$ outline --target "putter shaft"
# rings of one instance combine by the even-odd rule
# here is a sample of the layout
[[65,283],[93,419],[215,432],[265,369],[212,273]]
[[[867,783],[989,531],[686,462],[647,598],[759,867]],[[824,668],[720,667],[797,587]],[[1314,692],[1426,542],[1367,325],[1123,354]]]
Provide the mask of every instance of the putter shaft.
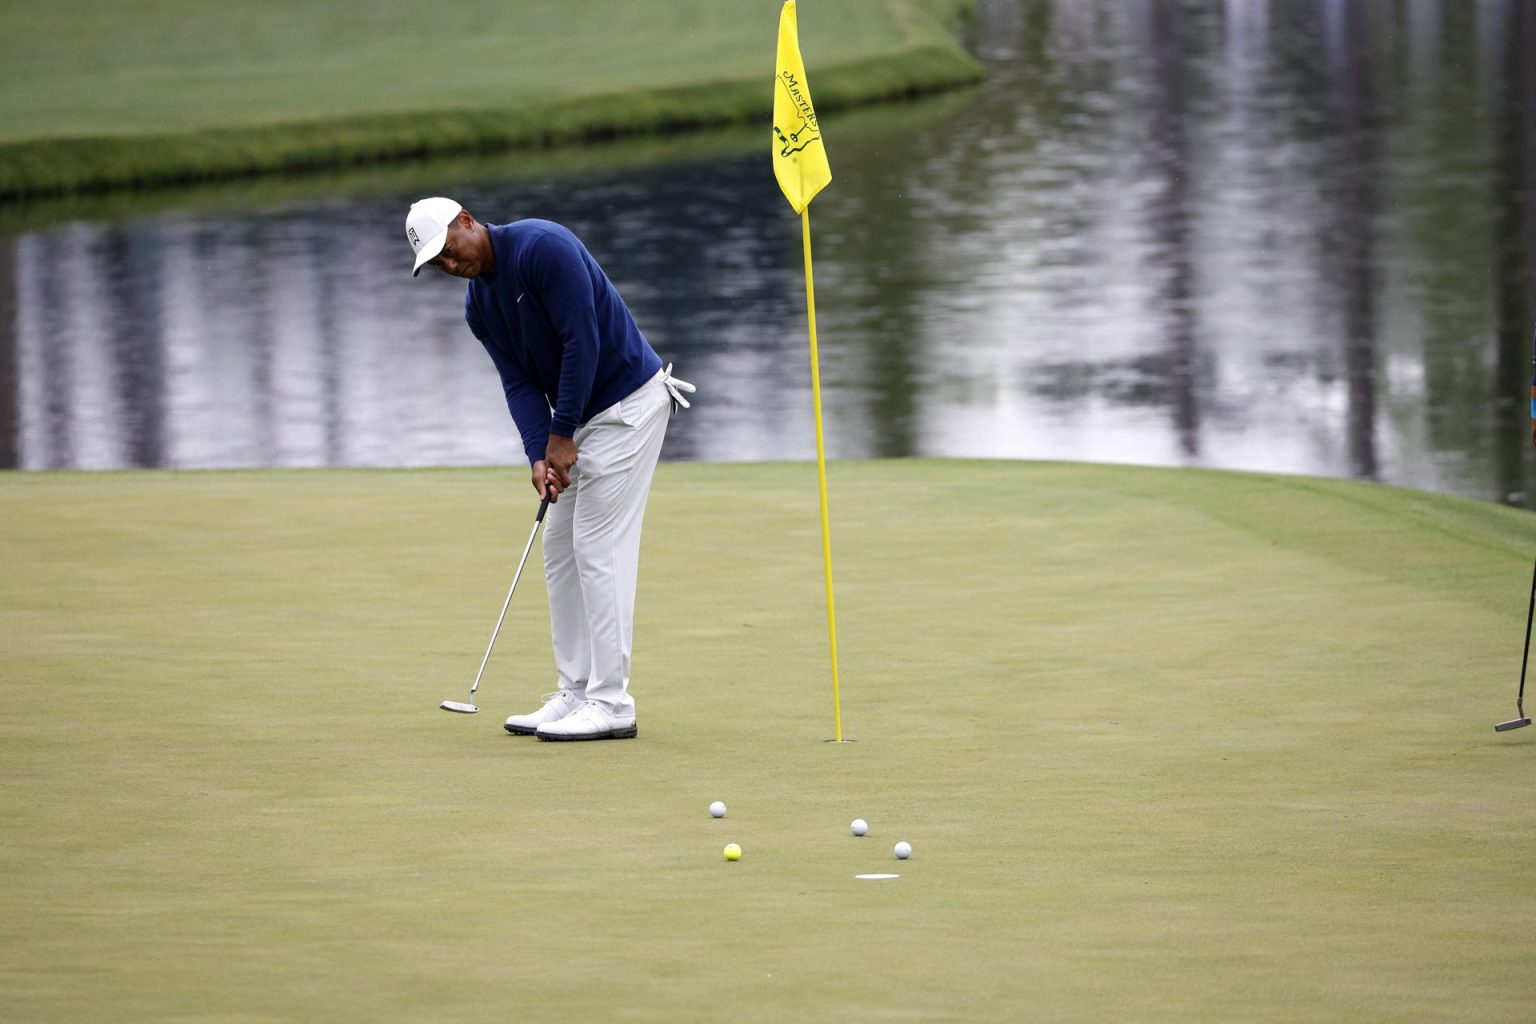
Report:
[[515,574],[473,684],[470,690],[470,704],[474,704],[474,698],[514,593],[516,589],[530,552],[550,503],[550,499],[546,496],[541,503],[532,529]]

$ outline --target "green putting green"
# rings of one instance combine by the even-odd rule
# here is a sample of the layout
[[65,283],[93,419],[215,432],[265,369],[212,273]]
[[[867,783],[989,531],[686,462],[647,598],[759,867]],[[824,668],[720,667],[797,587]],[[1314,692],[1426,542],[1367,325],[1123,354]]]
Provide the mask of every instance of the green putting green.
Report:
[[1524,511],[1378,486],[1270,476],[1033,463],[894,461],[830,466],[844,726],[853,743],[826,744],[833,731],[814,466],[663,465],[653,492],[642,565],[634,678],[639,740],[557,745],[503,734],[501,717],[532,706],[553,680],[540,575],[525,576],[479,695],[480,716],[448,715],[437,702],[464,699],[537,506],[520,469],[0,475],[0,821],[0,1017],[9,1020],[1237,1021],[1527,1021],[1536,996],[1531,950],[1536,729],[1495,736],[1492,723],[1512,716],[1536,524]]

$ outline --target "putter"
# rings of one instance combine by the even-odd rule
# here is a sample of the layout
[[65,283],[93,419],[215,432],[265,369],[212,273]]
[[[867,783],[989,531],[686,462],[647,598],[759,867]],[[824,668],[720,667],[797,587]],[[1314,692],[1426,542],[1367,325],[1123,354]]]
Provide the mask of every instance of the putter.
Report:
[[446,711],[464,714],[477,714],[479,710],[474,702],[474,698],[517,585],[551,500],[546,496],[541,502],[532,531],[524,550],[516,572],[491,638],[470,691],[468,702],[446,701],[441,703],[440,708]]
[[1509,731],[1531,725],[1531,719],[1523,714],[1523,693],[1532,627],[1532,616],[1536,609],[1536,567],[1533,567],[1533,575],[1530,602],[1528,606],[1528,615],[1517,702],[1517,718],[1496,724],[1495,732]]

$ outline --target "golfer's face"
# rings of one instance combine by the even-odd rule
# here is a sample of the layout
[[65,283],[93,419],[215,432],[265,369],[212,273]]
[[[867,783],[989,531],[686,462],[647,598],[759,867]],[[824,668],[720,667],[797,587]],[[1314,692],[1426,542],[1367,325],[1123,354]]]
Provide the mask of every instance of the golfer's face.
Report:
[[449,275],[465,279],[477,276],[484,270],[485,262],[478,239],[472,230],[464,226],[462,220],[455,220],[448,230],[445,243],[439,255],[430,262]]

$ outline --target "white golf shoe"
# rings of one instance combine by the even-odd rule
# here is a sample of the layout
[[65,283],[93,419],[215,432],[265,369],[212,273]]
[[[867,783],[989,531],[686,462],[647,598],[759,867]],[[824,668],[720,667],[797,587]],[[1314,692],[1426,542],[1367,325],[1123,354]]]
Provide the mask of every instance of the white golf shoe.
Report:
[[538,726],[536,734],[540,740],[569,741],[633,738],[637,736],[636,718],[632,712],[626,716],[616,716],[603,706],[593,701],[584,701],[568,715],[554,722],[547,722]]
[[507,717],[504,727],[509,733],[520,735],[534,735],[541,725],[557,721],[569,715],[581,705],[583,699],[572,690],[562,690],[543,696],[544,703],[540,709],[528,714]]

